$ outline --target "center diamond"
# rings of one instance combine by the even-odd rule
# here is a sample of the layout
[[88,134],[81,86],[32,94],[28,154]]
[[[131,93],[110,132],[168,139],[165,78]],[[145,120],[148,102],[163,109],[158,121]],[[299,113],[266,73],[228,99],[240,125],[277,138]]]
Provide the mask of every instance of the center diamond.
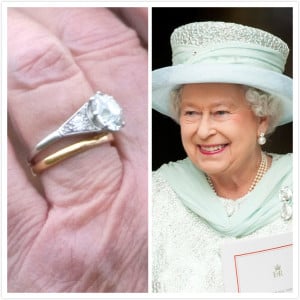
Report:
[[124,125],[122,113],[122,109],[113,97],[109,95],[99,92],[98,91],[95,95],[90,98],[87,109],[87,113],[89,117],[95,126],[100,129],[104,129],[112,131],[117,131],[121,129]]

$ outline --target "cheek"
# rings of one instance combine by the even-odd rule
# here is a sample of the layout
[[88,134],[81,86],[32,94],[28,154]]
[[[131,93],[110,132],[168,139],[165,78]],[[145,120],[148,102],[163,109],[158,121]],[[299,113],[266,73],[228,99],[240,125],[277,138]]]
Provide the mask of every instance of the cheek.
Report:
[[236,125],[244,128],[247,127],[250,129],[256,130],[256,129],[258,125],[258,118],[255,116],[250,112],[243,112],[245,113],[235,114],[233,115],[231,119],[231,121],[235,123]]
[[187,126],[181,126],[181,130],[180,128],[181,134],[181,143],[185,152],[189,157],[193,157],[194,153],[195,150],[194,150],[193,135],[191,132],[190,128]]
[[181,126],[180,131],[181,136],[181,140],[183,144],[184,145],[185,145],[187,138],[188,140],[187,135],[187,133],[184,127]]
[[181,138],[183,141],[187,141],[191,139],[195,132],[194,126],[193,126],[190,124],[185,124],[181,123],[180,126]]
[[250,141],[255,140],[256,140],[258,127],[258,123],[256,119],[251,115],[248,115],[238,114],[233,116],[230,123],[231,128],[231,132],[237,137],[243,140],[246,139]]
[[248,117],[243,115],[244,114],[234,114],[231,118],[231,120],[230,118],[231,122],[238,124],[245,123],[245,121],[247,122]]
[[248,126],[250,125],[252,128],[256,128],[258,121],[257,117],[255,117],[253,113],[248,111],[243,113],[233,115],[231,120],[237,124],[240,125],[240,123],[243,127]]

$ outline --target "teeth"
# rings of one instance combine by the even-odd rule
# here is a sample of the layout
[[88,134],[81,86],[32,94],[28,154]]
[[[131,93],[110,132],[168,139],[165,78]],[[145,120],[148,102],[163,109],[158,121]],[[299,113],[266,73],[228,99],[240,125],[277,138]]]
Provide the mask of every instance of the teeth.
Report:
[[220,145],[216,146],[201,146],[202,149],[206,151],[211,152],[220,150],[225,146],[223,145]]

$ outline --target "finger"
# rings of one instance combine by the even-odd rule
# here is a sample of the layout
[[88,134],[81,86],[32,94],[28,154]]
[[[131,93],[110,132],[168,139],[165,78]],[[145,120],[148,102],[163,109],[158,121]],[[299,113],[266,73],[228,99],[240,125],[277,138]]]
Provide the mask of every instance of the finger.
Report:
[[148,137],[147,130],[148,122],[147,113],[148,109],[147,100],[148,90],[147,86],[148,80],[147,53],[141,46],[135,31],[131,30],[110,11],[106,9],[95,9],[89,8],[79,9],[75,8],[69,9],[60,8],[46,9],[34,9],[26,9],[27,14],[33,17],[53,32],[56,36],[60,38],[73,55],[76,62],[84,72],[86,77],[93,88],[103,90],[118,99],[124,109],[126,125],[119,138],[118,147],[122,156],[127,171],[137,175],[139,180],[138,186],[145,192],[147,188],[147,163]]
[[[135,32],[126,26],[109,11],[101,9],[95,10],[75,10],[68,13],[69,21],[65,23],[64,30],[64,44],[74,53],[76,62],[85,73],[91,85],[95,88],[101,83],[109,93],[119,100],[123,107],[126,124],[119,139],[118,148],[123,159],[123,163],[125,178],[124,182],[129,182],[137,187],[136,193],[143,193],[146,200],[147,196],[148,136],[148,62],[147,53],[141,45]],[[81,29],[81,34],[85,38],[79,38],[73,25],[80,14]],[[94,39],[93,35],[99,37]]]
[[117,8],[113,9],[129,26],[136,30],[146,47],[147,47],[148,43],[148,9],[143,7],[137,8],[131,8],[126,7],[122,8]]
[[[87,85],[84,77],[68,52],[55,37],[50,34],[47,30],[14,9],[9,9],[8,26],[8,107],[13,126],[19,129],[22,138],[28,146],[33,146],[52,129],[57,125],[58,121],[67,116],[70,104],[75,109],[80,103],[79,98],[91,93],[91,88]],[[72,84],[82,82],[82,91],[78,96],[78,90],[73,91]],[[54,107],[55,113],[51,116],[48,115],[52,112]],[[66,88],[68,92],[62,93]],[[53,93],[54,87],[57,92]],[[65,97],[67,93],[69,97]]]
[[[124,108],[124,112],[126,124],[119,141],[118,147],[123,160],[124,172],[126,175],[125,180],[139,180],[133,184],[138,186],[137,191],[147,194],[148,123],[148,63],[147,52],[143,49],[135,32],[127,27],[118,19],[112,15],[110,11],[99,9],[97,10],[74,10],[68,14],[69,22],[66,22],[64,28],[64,42],[69,49],[75,54],[75,59],[80,68],[85,71],[86,76],[93,87],[97,87],[100,81],[107,90],[119,100]],[[72,25],[80,14],[81,20],[81,27],[86,29],[80,33],[86,38],[79,38]],[[91,33],[97,36],[97,39],[92,38]],[[114,28],[113,32],[110,30]]]
[[[90,52],[106,49],[106,51],[102,51],[102,56],[109,54],[128,54],[134,50],[136,51],[140,42],[135,25],[131,28],[126,25],[121,18],[116,16],[111,10],[104,8],[22,8],[18,9],[43,25],[52,32],[69,47],[74,56],[78,56]],[[147,28],[146,18],[147,14],[143,10],[133,9],[132,16],[135,15],[140,20],[132,20],[130,24],[143,24],[143,32],[146,32]],[[123,19],[130,18],[129,12],[116,9],[120,17],[121,13]],[[125,47],[120,47],[123,42]],[[110,58],[116,57],[111,55]]]
[[[84,71],[86,77],[94,89],[99,89],[113,95],[123,104],[125,112],[125,118],[128,114],[130,119],[126,119],[126,131],[127,135],[122,135],[126,140],[122,145],[133,145],[126,154],[135,153],[137,149],[143,149],[147,148],[147,82],[148,84],[147,54],[142,48],[136,35],[133,31],[129,29],[107,9],[93,9],[89,8],[79,9],[49,8],[45,9],[41,8],[33,8],[24,10],[27,14],[36,19],[53,32],[56,36],[61,38],[65,46],[68,47],[75,58],[76,62]],[[136,129],[136,124],[139,124],[139,130]],[[132,147],[134,151],[130,151]]]
[[48,205],[44,199],[31,184],[25,173],[19,163],[10,141],[8,141],[8,179],[7,183],[8,197],[8,244],[9,270],[14,273],[13,267],[20,258],[20,249],[28,249],[29,246],[38,235],[44,223],[46,222],[48,210]]
[[[86,78],[74,61],[69,50],[64,47],[55,36],[45,28],[20,12],[9,8],[8,30],[8,107],[11,120],[16,131],[20,134],[28,149],[32,149],[36,143],[51,132],[55,130],[91,96],[93,92]],[[105,144],[98,148],[90,150],[63,162],[46,172],[42,176],[46,195],[53,204],[64,206],[73,204],[76,197],[75,205],[81,203],[88,199],[93,203],[94,199],[98,203],[107,198],[116,190],[120,183],[122,171],[119,155],[115,147]],[[102,198],[93,196],[94,190],[103,188]]]
[[136,158],[136,149],[140,149],[143,154],[143,161],[147,145],[147,98],[148,68],[147,53],[141,46],[138,38],[135,32],[126,26],[107,9],[63,9],[59,8],[49,9],[34,9],[26,9],[27,13],[37,19],[44,25],[50,28],[54,34],[62,39],[65,46],[69,48],[75,58],[76,62],[84,72],[92,87],[103,89],[120,101],[124,107],[126,120],[126,128],[122,145],[124,156],[129,157],[132,153]]

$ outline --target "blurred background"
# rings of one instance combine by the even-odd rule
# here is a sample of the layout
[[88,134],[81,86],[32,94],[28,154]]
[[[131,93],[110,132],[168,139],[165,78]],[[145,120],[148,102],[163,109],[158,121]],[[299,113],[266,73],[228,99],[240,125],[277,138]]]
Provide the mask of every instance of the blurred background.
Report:
[[[229,7],[225,8],[220,7],[208,8],[209,7],[185,8],[181,7],[177,8],[152,8],[152,70],[172,65],[171,58],[170,36],[174,29],[181,25],[193,22],[202,21],[220,21],[237,23],[262,29],[271,33],[279,37],[287,43],[290,49],[290,52],[286,66],[285,74],[292,77],[292,60],[293,12],[292,8],[273,7],[251,8],[233,8]],[[154,171],[163,164],[172,161],[185,158],[186,155],[181,144],[179,125],[169,118],[152,109],[152,167]],[[268,140],[263,149],[268,152],[279,153],[285,153],[292,152],[293,143],[292,138],[292,122],[291,123],[278,127]]]

